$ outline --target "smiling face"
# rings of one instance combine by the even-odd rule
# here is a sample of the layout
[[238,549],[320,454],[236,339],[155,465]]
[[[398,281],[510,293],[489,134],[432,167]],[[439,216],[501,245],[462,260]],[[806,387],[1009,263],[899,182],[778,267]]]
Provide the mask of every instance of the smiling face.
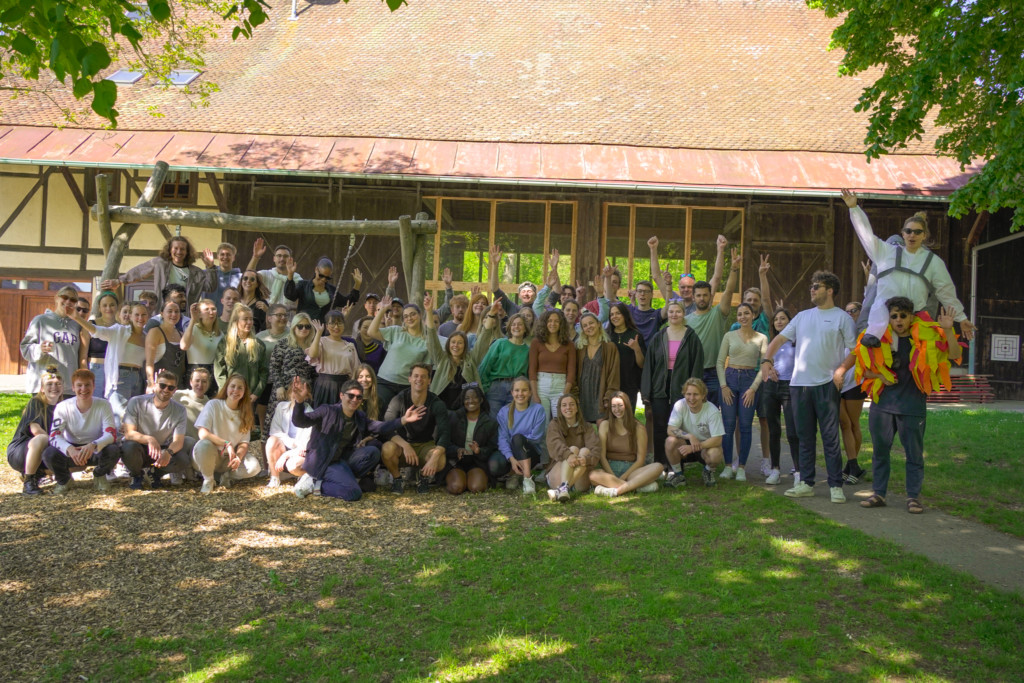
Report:
[[126,304],[121,307],[118,313],[117,322],[124,325],[130,324],[131,318],[131,306]]
[[687,386],[684,395],[686,403],[691,412],[695,413],[699,412],[703,406],[705,398],[705,394],[699,390],[697,386],[691,384]]
[[692,277],[688,276],[680,277],[680,296],[686,301],[692,301],[694,293],[694,285],[697,281]]
[[175,240],[170,243],[170,249],[169,249],[172,262],[177,266],[182,267],[185,265],[185,261],[188,251],[187,243],[180,240]]
[[372,323],[372,319],[367,318],[362,320],[359,326],[359,334],[362,339],[366,340],[370,339],[368,331]]
[[70,316],[75,312],[75,308],[77,301],[77,294],[72,294],[68,292],[62,292],[55,296],[55,303],[54,312],[63,316]]
[[196,396],[201,396],[206,394],[209,389],[210,383],[210,375],[206,372],[194,371],[190,379],[190,387]]
[[142,331],[150,317],[149,311],[146,306],[140,304],[132,307],[130,317],[132,326],[138,331]]
[[91,402],[95,384],[93,380],[81,379],[75,379],[73,382],[72,388],[75,395],[80,401],[84,401]]
[[921,222],[912,218],[907,220],[904,225],[901,233],[905,243],[906,250],[911,253],[918,251],[929,237],[929,233],[925,225]]
[[747,291],[744,295],[743,302],[749,305],[753,311],[753,318],[760,314],[762,305],[761,295],[752,291]]
[[462,358],[466,349],[465,339],[460,335],[456,334],[449,338],[449,343],[448,341],[450,355],[456,358]]
[[409,307],[402,310],[401,317],[403,324],[406,328],[416,328],[420,325],[421,319],[420,313],[414,307]]
[[511,393],[516,407],[521,410],[526,408],[531,398],[531,388],[529,382],[525,380],[514,381]]
[[478,298],[474,299],[472,306],[474,316],[479,317],[483,315],[489,306],[488,301],[483,296]]
[[532,304],[536,296],[536,290],[532,287],[524,287],[519,290],[519,297],[523,304],[528,306]]
[[293,326],[294,335],[297,340],[303,343],[312,335],[312,326],[309,320],[302,318],[300,318]]
[[569,325],[573,326],[578,322],[580,315],[580,309],[578,304],[574,299],[563,303],[563,313]]
[[63,396],[64,387],[62,378],[58,377],[50,377],[43,381],[41,389],[46,401],[50,405],[54,405],[62,400]]
[[247,270],[242,276],[239,283],[240,289],[247,295],[253,295],[257,289],[258,276],[255,271]]
[[610,402],[610,409],[613,416],[617,419],[621,420],[626,415],[626,408],[625,403],[621,397],[613,397]]
[[773,324],[777,332],[781,332],[790,322],[790,318],[785,311],[778,311],[773,318]]
[[575,424],[578,412],[578,407],[575,398],[571,396],[564,396],[559,399],[558,411],[560,415],[564,417],[569,424]]
[[481,404],[481,399],[478,391],[474,390],[467,390],[463,397],[463,406],[468,414],[475,414],[479,412]]
[[379,300],[375,298],[369,298],[364,301],[364,308],[368,316],[372,318],[376,314],[379,303]]
[[561,321],[557,315],[549,315],[546,322],[546,329],[549,335],[558,335],[561,327]]
[[220,248],[217,253],[217,260],[219,265],[222,270],[226,271],[230,270],[233,266],[235,258],[235,254],[232,250],[225,248]]
[[244,397],[248,390],[244,380],[236,377],[230,380],[227,386],[226,393],[227,401],[229,405],[235,408]]
[[823,306],[829,301],[829,292],[823,283],[817,282],[811,284],[810,290],[811,303],[816,306]]
[[276,249],[273,256],[273,260],[275,267],[279,270],[283,270],[288,259],[291,255],[288,249]]
[[118,302],[116,298],[112,296],[105,296],[100,299],[98,311],[99,310],[101,319],[109,321],[115,318],[118,312]]
[[748,305],[742,305],[737,308],[736,314],[737,322],[744,328],[749,328],[753,320],[753,313]]
[[645,309],[650,306],[653,296],[653,290],[651,286],[645,283],[636,285],[636,294],[638,305],[641,309]]
[[621,331],[625,326],[626,322],[624,317],[618,307],[612,307],[609,312],[609,319],[614,329]]
[[526,326],[521,317],[517,317],[509,323],[508,329],[510,337],[514,339],[522,339],[526,333]]
[[364,368],[357,373],[356,381],[364,388],[364,393],[369,392],[373,384],[373,377],[371,373],[368,369]]
[[670,303],[667,310],[667,318],[670,325],[677,327],[685,323],[685,312],[682,306],[677,302],[673,303]]
[[429,373],[425,368],[415,367],[411,370],[409,377],[410,386],[415,392],[425,392],[429,384]]
[[583,318],[581,322],[581,329],[585,336],[589,338],[600,337],[600,325],[595,317],[588,315]]
[[452,319],[458,323],[462,322],[465,316],[467,309],[467,304],[461,301],[452,303],[450,307]]
[[222,304],[222,308],[225,314],[229,315],[239,300],[239,294],[237,290],[233,289],[229,289],[224,291],[221,302]]
[[345,330],[345,320],[339,316],[333,316],[328,319],[326,327],[329,334],[332,338],[340,338],[343,334]]
[[163,320],[174,325],[181,319],[181,313],[178,304],[172,301],[168,300],[163,307],[161,315]]

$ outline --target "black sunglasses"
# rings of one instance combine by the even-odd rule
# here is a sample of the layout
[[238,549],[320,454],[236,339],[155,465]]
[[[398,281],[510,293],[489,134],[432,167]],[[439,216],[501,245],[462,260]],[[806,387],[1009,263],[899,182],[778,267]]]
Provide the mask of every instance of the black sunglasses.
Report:
[[295,329],[308,330],[312,329],[312,326],[309,324],[299,324],[295,326]]
[[176,390],[176,385],[172,384],[168,384],[164,382],[158,382],[158,386],[160,390]]
[[362,394],[350,392],[344,394],[344,396],[350,400],[355,401],[359,401],[363,399]]
[[332,280],[332,276],[322,274],[318,272],[314,274],[314,278],[322,279],[323,280],[328,281]]
[[921,235],[925,233],[924,229],[903,228],[902,233],[910,235]]

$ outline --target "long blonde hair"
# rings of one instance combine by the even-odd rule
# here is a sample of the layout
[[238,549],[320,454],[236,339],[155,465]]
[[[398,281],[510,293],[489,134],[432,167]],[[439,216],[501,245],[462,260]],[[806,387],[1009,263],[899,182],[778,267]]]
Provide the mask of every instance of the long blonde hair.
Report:
[[[237,323],[243,312],[252,315],[252,309],[243,304],[237,303],[232,311],[225,343],[225,359],[229,366],[234,366],[239,344],[238,330]],[[255,363],[259,360],[261,343],[256,338],[255,334],[250,333],[249,337],[241,341],[246,350],[250,362]]]
[[304,346],[301,344],[295,334],[295,327],[303,322],[312,328],[310,316],[306,313],[302,312],[298,312],[292,318],[289,325],[289,331],[287,339],[288,345],[305,350],[310,344],[314,335],[312,329],[306,337],[306,345]]
[[[514,427],[514,417],[516,409],[514,399],[513,402],[508,405],[508,418],[507,425],[510,430]],[[519,376],[514,379],[512,383],[513,389],[516,383],[522,382],[526,383],[532,394],[532,389],[529,378],[525,376]]]

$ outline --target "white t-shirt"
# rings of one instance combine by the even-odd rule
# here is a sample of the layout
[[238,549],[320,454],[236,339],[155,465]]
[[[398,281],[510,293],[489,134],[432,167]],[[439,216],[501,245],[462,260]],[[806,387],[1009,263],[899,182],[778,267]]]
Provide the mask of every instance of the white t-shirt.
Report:
[[117,434],[113,413],[109,402],[103,399],[94,398],[90,409],[83,413],[77,408],[77,398],[73,397],[56,404],[49,434],[49,443],[66,455],[69,447],[95,442],[99,450],[114,442]]
[[669,421],[669,427],[679,428],[688,434],[694,434],[702,441],[725,434],[724,426],[721,414],[717,407],[706,400],[701,410],[697,413],[692,412],[684,399],[680,399],[674,405]]
[[[263,285],[268,289],[270,294],[267,298],[268,307],[278,304],[288,305],[290,303],[294,305],[294,302],[289,301],[284,294],[285,284],[288,278],[285,274],[280,273],[275,269],[259,270],[257,273]],[[294,282],[299,283],[302,279],[296,272],[292,278]]]
[[854,321],[842,308],[821,309],[816,307],[798,313],[780,334],[793,341],[796,347],[794,365],[790,386],[820,386],[832,381],[833,373],[846,357],[846,349],[856,347],[856,337]]
[[[305,447],[308,442],[312,428],[297,428],[292,421],[293,405],[292,401],[282,401],[277,404],[270,426],[268,436],[276,436],[284,441],[287,448]],[[311,408],[307,406],[305,411],[307,414],[311,412]]]
[[241,421],[240,410],[231,410],[224,399],[211,399],[201,411],[195,423],[197,430],[201,427],[206,429],[222,439],[234,445],[249,442],[250,436],[248,431],[243,432],[240,427]]

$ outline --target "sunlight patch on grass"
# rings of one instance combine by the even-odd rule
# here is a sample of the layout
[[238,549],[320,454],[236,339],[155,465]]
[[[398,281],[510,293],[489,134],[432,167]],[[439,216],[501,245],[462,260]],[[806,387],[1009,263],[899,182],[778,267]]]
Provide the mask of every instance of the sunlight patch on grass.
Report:
[[28,591],[32,586],[28,583],[23,581],[11,580],[0,580],[0,592],[10,593],[14,593]]
[[426,580],[435,578],[448,571],[452,568],[448,562],[443,561],[433,566],[428,566],[424,565],[415,575],[417,579]]
[[251,659],[251,655],[247,653],[237,653],[225,657],[206,667],[184,675],[176,679],[182,683],[187,683],[203,681],[212,679],[216,676],[229,673],[233,669],[237,669],[248,663]]
[[802,575],[801,573],[792,568],[785,569],[777,568],[778,569],[767,570],[762,573],[762,577],[766,578],[791,580],[800,578]]
[[[434,680],[461,681],[478,680],[485,677],[500,677],[514,667],[523,663],[564,655],[573,649],[572,645],[561,639],[540,639],[527,636],[510,636],[502,633],[491,639],[484,647],[478,646],[466,653],[472,660],[460,661],[454,656],[450,655],[436,661],[432,675],[418,680]],[[570,675],[573,670],[566,668],[566,674]]]
[[756,523],[764,525],[776,523],[776,520],[772,518],[761,517],[754,520]]
[[773,548],[782,553],[805,559],[809,559],[819,561],[828,561],[836,559],[835,553],[817,548],[812,548],[807,542],[793,539],[788,539],[772,536],[771,541]]

